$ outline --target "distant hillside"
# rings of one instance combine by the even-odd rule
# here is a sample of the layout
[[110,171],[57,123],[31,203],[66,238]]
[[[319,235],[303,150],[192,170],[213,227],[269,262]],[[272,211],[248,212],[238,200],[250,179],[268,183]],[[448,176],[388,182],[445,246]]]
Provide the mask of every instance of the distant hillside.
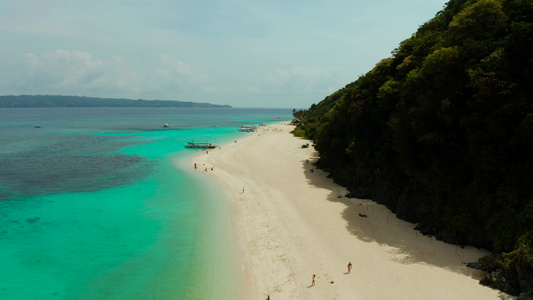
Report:
[[168,100],[135,100],[127,99],[105,98],[70,96],[44,95],[22,95],[18,96],[0,96],[0,108],[19,108],[42,107],[181,107],[214,108],[232,108],[228,105],[218,105],[207,103],[187,102]]

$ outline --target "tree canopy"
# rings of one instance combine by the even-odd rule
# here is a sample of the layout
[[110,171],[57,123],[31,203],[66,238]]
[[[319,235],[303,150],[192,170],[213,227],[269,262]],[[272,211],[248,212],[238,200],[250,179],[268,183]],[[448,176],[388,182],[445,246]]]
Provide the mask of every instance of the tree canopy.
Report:
[[[402,218],[419,223],[419,229],[447,241],[514,253],[533,242],[533,82],[533,3],[529,0],[452,0],[431,20],[420,26],[416,33],[402,42],[390,57],[378,62],[372,70],[311,108],[293,114],[300,121],[296,132],[313,140],[320,155],[319,166],[328,169],[337,181],[349,187],[355,196],[371,198],[388,206]],[[533,268],[533,251],[529,250],[520,252]]]

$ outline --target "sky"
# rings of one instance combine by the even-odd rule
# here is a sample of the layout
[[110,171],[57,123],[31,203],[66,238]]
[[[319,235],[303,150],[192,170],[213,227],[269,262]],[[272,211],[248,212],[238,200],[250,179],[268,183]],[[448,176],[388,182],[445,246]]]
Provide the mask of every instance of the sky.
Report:
[[445,6],[445,0],[191,0],[1,0],[0,8],[0,95],[68,95],[93,97],[204,102],[242,107],[308,108],[369,71],[381,60],[390,56],[393,50]]

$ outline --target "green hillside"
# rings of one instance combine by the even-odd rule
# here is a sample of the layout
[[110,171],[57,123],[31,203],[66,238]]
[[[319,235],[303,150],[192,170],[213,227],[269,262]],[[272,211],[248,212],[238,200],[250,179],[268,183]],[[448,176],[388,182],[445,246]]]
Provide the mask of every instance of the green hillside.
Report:
[[365,75],[308,109],[293,113],[299,124],[295,132],[313,140],[320,154],[319,167],[329,170],[336,181],[350,188],[352,196],[369,198],[385,204],[402,218],[417,223],[420,231],[451,243],[481,247],[505,254],[501,260],[499,272],[516,278],[505,283],[486,282],[514,295],[529,290],[533,283],[533,132],[533,0],[451,0],[433,19],[422,25],[414,35],[402,42],[389,58],[384,59]]

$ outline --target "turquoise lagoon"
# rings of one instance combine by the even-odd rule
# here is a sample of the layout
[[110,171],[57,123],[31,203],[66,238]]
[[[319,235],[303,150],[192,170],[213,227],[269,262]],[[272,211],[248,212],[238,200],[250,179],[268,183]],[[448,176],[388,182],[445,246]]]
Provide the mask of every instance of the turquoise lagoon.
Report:
[[[0,109],[0,279],[0,299],[239,299],[242,295],[241,267],[231,231],[230,213],[224,192],[217,184],[207,185],[185,161],[196,152],[182,147],[187,141],[221,144],[247,135],[236,130],[243,124],[275,123],[292,119],[290,109],[94,108],[27,108],[23,109]],[[166,122],[170,128],[162,128]]]

